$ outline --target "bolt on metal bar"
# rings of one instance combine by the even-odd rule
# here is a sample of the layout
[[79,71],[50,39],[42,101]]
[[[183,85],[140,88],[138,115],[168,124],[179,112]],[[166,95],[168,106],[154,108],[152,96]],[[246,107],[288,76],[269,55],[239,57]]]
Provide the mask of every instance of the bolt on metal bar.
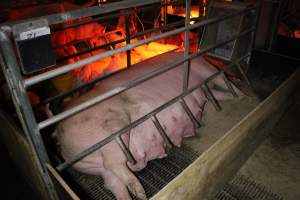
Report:
[[232,93],[233,97],[237,98],[238,96],[231,83],[226,76],[224,72],[225,71],[221,71],[220,75],[221,75],[227,87],[231,93]]
[[184,99],[180,99],[180,103],[184,110],[185,111],[192,122],[194,126],[195,129],[202,127],[201,126],[200,124],[192,112],[189,108]]
[[96,55],[90,57],[79,61],[75,63],[68,64],[61,67],[48,72],[43,73],[30,78],[24,80],[25,87],[28,87],[35,84],[68,72],[72,70],[76,69],[85,65],[96,61],[103,58],[111,56],[124,51],[130,50],[138,46],[157,40],[173,35],[177,34],[184,31],[188,29],[192,29],[200,27],[208,24],[215,23],[216,23],[243,13],[255,8],[256,7],[252,7],[246,9],[242,11],[237,12],[233,14],[228,15],[221,18],[217,17],[205,20],[202,21],[189,26],[190,27],[184,27],[180,28],[157,35],[151,37],[119,48],[112,50]]
[[[191,4],[191,0],[186,0],[185,21],[185,27],[187,27],[186,31],[185,32],[185,40],[184,46],[185,44],[184,51],[184,58],[187,58],[189,55],[190,43],[190,39],[189,35],[190,33],[190,29],[187,28],[191,25],[190,24],[190,20]],[[183,87],[183,91],[187,90],[188,88],[189,79],[190,67],[190,60],[186,60],[184,64],[184,72]]]
[[125,155],[127,159],[130,163],[134,165],[135,163],[136,165],[136,161],[130,151],[126,146],[122,138],[121,139],[121,135],[118,135],[115,139],[115,140],[121,149],[122,151]]
[[171,142],[162,126],[161,125],[159,121],[156,116],[157,115],[153,115],[151,118],[151,119],[153,122],[159,133],[164,141],[166,145],[167,149],[171,149],[173,146],[172,142]]
[[127,90],[133,87],[154,77],[172,69],[181,64],[188,59],[192,59],[205,53],[213,49],[223,45],[233,40],[237,37],[240,37],[253,31],[253,29],[250,29],[236,35],[231,38],[230,38],[225,41],[212,46],[213,47],[208,47],[196,53],[192,54],[190,54],[188,58],[183,58],[176,61],[170,64],[168,64],[158,69],[152,71],[142,76],[130,81],[123,85],[113,89],[87,101],[81,104],[63,112],[45,120],[39,123],[39,128],[40,130],[48,126],[58,122],[75,114],[94,105],[103,101],[109,98]]
[[111,135],[100,141],[83,151],[78,154],[71,159],[62,163],[56,167],[58,171],[61,171],[71,166],[75,163],[79,161],[88,155],[96,151],[108,143],[114,140],[116,137],[128,132],[137,126],[155,115],[159,112],[178,101],[179,99],[184,97],[195,90],[199,88],[204,83],[199,83],[193,87],[177,96],[167,102],[154,110],[151,112],[136,120],[128,125],[122,129],[111,134]]

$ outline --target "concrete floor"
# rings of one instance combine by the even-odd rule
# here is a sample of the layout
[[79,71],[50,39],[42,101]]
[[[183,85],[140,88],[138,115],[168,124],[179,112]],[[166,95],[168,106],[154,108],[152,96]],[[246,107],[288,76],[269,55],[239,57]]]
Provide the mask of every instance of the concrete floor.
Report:
[[239,172],[241,174],[250,178],[259,184],[261,184],[280,196],[285,200],[300,200],[300,124],[300,91],[296,96],[294,104],[290,107],[282,117],[271,133],[249,159]]

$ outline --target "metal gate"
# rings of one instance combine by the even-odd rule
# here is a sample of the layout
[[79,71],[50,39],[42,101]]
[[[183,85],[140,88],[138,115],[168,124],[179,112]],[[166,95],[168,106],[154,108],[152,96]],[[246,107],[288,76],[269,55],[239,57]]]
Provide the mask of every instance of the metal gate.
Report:
[[[38,166],[49,195],[53,199],[58,199],[57,189],[51,176],[66,169],[86,156],[94,152],[108,143],[114,140],[118,143],[130,162],[136,162],[128,149],[124,144],[120,136],[147,120],[151,118],[157,129],[168,145],[172,146],[162,127],[156,116],[156,114],[172,104],[179,101],[187,114],[196,127],[201,126],[187,105],[183,98],[196,89],[202,87],[217,110],[222,109],[207,84],[217,76],[221,76],[224,80],[228,88],[235,97],[236,95],[231,85],[223,71],[220,71],[207,79],[204,83],[199,84],[192,88],[188,89],[190,60],[223,46],[231,42],[237,43],[239,39],[250,35],[251,41],[246,41],[251,44],[253,43],[256,24],[259,9],[259,5],[248,5],[241,9],[226,15],[209,17],[190,25],[190,18],[191,0],[186,0],[186,16],[185,21],[168,24],[162,27],[144,31],[132,36],[127,30],[126,39],[117,42],[126,41],[126,45],[100,54],[35,75],[28,78],[25,78],[20,70],[22,66],[16,52],[13,40],[13,33],[16,29],[25,34],[29,25],[41,24],[42,28],[49,29],[49,26],[75,19],[103,14],[107,14],[121,10],[126,10],[126,12],[122,12],[96,18],[93,18],[93,22],[101,21],[120,16],[127,17],[138,8],[142,10],[157,4],[164,6],[169,5],[159,0],[129,0],[119,2],[106,4],[99,7],[98,6],[26,20],[19,22],[7,23],[2,25],[0,30],[1,64],[17,113],[28,142],[34,155],[34,159]],[[102,94],[68,110],[64,111],[38,123],[34,115],[33,110],[26,92],[28,88],[43,81],[47,80],[66,73],[103,58],[127,51],[127,58],[128,66],[130,66],[130,50],[143,44],[161,39],[181,32],[185,32],[184,57],[172,63],[159,68]],[[40,131],[98,103],[123,92],[133,87],[174,68],[184,63],[184,79],[182,87],[182,93],[119,131],[113,133],[108,137],[80,153],[71,160],[64,162],[54,167],[56,171],[53,171]],[[216,24],[238,16],[249,16],[249,12],[254,19],[248,27],[241,28],[234,34],[223,40],[215,42],[212,44],[203,44],[200,50],[195,53],[190,53],[189,34],[191,30]],[[165,30],[179,25],[184,25],[178,28],[174,28],[161,34],[144,39],[134,43],[130,43],[130,39],[152,32],[160,30]],[[251,48],[249,48],[241,54],[235,53],[236,57],[231,58],[231,65],[236,65],[250,56]],[[79,89],[96,83],[105,78],[101,77],[87,83],[73,90],[49,99],[45,103],[49,102],[55,99],[64,97]],[[79,26],[82,24],[78,23],[69,26]],[[40,27],[32,26],[33,31]],[[209,36],[210,31],[206,31],[205,35]],[[239,66],[239,70],[244,74],[242,69]]]

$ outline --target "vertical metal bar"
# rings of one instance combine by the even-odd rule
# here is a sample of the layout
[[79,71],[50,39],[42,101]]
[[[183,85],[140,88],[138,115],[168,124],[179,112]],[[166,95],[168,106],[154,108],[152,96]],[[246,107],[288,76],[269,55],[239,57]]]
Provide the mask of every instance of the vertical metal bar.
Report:
[[58,199],[58,197],[53,183],[49,175],[45,165],[49,160],[42,138],[39,131],[37,123],[35,119],[31,105],[29,100],[23,83],[22,78],[11,42],[6,32],[0,29],[0,45],[1,51],[3,56],[1,60],[2,69],[9,87],[16,110],[29,145],[32,150],[33,158],[37,165],[40,174],[45,185],[41,186],[47,188],[47,192],[51,199]]
[[[252,49],[254,48],[255,44],[257,29],[260,16],[262,1],[256,1],[256,7],[254,13],[255,11],[256,16],[255,17],[254,25],[255,23],[254,29],[255,27],[255,31],[253,31],[253,37],[252,37],[250,42],[251,44],[251,45],[249,49],[250,55],[249,53],[249,58],[251,58]],[[250,13],[254,11],[252,9],[251,11],[249,11]]]
[[[186,0],[186,8],[185,13],[186,11],[185,24],[185,29],[186,27],[185,35],[185,39],[184,58],[187,58],[189,55],[190,44],[189,37],[190,30],[188,28],[190,25],[190,18],[191,4],[191,0]],[[188,60],[184,62],[184,72],[183,87],[183,91],[186,91],[188,88],[189,77],[190,65],[190,60]]]
[[241,66],[240,63],[235,63],[235,64],[240,72],[244,79],[247,83],[249,85],[251,85],[251,83],[249,79],[244,71]]
[[213,105],[216,110],[217,111],[221,111],[222,109],[220,105],[216,99],[215,98],[213,94],[207,84],[204,84],[202,87],[204,90],[207,96],[207,97],[209,100]]
[[153,115],[151,119],[152,119],[153,122],[159,133],[163,139],[168,149],[171,149],[173,146],[172,142],[170,140],[164,130],[156,116],[157,115]]
[[167,3],[168,5],[168,0],[164,0],[164,3],[163,10],[164,8],[163,13],[164,17],[163,15],[164,20],[164,24],[166,27],[167,23],[167,5],[168,7]]
[[[234,60],[237,58],[233,58],[233,57],[235,53],[234,51],[236,50],[236,45],[238,41],[240,38],[236,38],[233,42],[233,45],[230,57],[230,60]],[[243,13],[242,15],[241,13],[240,20],[239,25],[237,30],[239,34],[240,32],[241,34],[243,24],[244,16],[245,18],[245,13]]]
[[[129,16],[130,16],[128,11],[126,11],[125,14],[125,25],[126,41],[126,45],[130,44],[130,21]],[[127,64],[127,68],[131,66],[131,50],[127,50],[126,52]]]
[[198,121],[191,111],[183,98],[181,98],[180,101],[180,103],[185,111],[192,122],[194,126],[196,129],[201,127],[200,123]]
[[231,93],[232,93],[233,97],[237,98],[238,96],[232,85],[232,84],[228,79],[225,74],[224,71],[221,71],[221,74],[220,74],[222,77],[227,87]]
[[121,137],[121,135],[118,135],[115,139],[117,143],[118,144],[125,155],[128,161],[132,164],[136,164],[136,161],[130,151],[126,146],[124,142]]

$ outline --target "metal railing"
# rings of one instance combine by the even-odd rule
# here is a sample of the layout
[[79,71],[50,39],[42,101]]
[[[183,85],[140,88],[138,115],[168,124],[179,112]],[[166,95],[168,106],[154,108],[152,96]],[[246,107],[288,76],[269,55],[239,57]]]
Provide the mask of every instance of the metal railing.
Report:
[[[226,20],[259,9],[258,5],[249,7],[241,11],[235,12],[226,16],[210,18],[194,24],[190,25],[190,16],[191,0],[186,0],[186,16],[184,24],[185,26],[154,36],[133,43],[129,43],[131,36],[126,38],[127,45],[69,64],[60,67],[25,79],[22,76],[12,42],[10,38],[11,32],[11,24],[6,24],[2,26],[0,31],[1,63],[18,115],[25,133],[36,156],[36,161],[39,165],[39,169],[52,197],[57,198],[54,185],[49,176],[45,164],[50,162],[40,133],[42,129],[59,122],[73,115],[114,96],[183,64],[184,64],[184,74],[183,89],[182,93],[154,110],[133,122],[120,130],[113,133],[108,137],[83,151],[70,160],[63,162],[55,168],[59,171],[62,171],[110,142],[114,140],[117,142],[129,161],[135,163],[134,157],[124,143],[121,136],[145,121],[151,119],[157,129],[168,147],[171,148],[172,144],[165,132],[156,116],[157,113],[178,101],[196,128],[201,126],[184,100],[184,97],[200,87],[205,91],[210,102],[215,106],[216,110],[220,110],[221,107],[208,86],[209,82],[218,76],[222,77],[233,96],[237,96],[231,84],[222,71],[220,71],[210,77],[205,81],[189,89],[188,85],[189,79],[189,75],[190,61],[195,58],[241,37],[254,32],[256,27],[252,27],[236,34],[229,38],[212,46],[207,47],[195,53],[190,54],[189,34],[190,30]],[[84,66],[97,60],[123,52],[129,52],[129,60],[130,58],[130,50],[141,45],[174,35],[185,31],[184,56],[176,61],[163,66],[104,93],[93,98],[81,104],[62,112],[39,123],[35,119],[33,111],[26,92],[27,88],[41,82],[58,76]],[[60,14],[50,15],[42,18],[48,20],[49,24],[59,23],[78,18],[102,14],[138,6],[143,6],[162,2],[159,0],[128,0],[122,2],[107,4],[102,7],[94,7]],[[238,63],[251,55],[248,54],[236,60],[233,64]],[[102,78],[92,83],[94,84]]]

